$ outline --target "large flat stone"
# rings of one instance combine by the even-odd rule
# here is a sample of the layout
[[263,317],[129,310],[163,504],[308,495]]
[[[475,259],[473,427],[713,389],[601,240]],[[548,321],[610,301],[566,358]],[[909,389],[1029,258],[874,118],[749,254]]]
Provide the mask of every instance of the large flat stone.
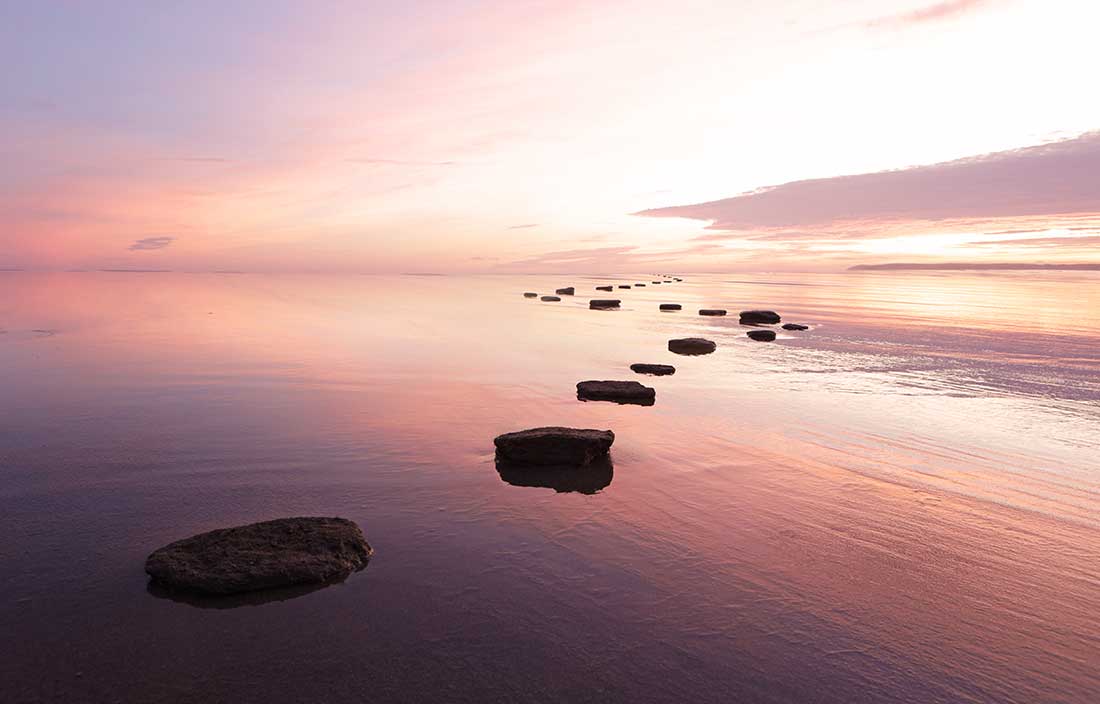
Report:
[[342,578],[366,565],[372,552],[359,527],[348,519],[325,517],[297,517],[279,519],[202,533],[170,544],[155,551],[146,559],[145,570],[158,584],[175,589],[206,594],[228,594],[296,585],[327,582]]
[[514,464],[575,466],[584,465],[607,455],[614,440],[614,433],[609,430],[581,429],[561,427],[542,427],[503,434],[493,439],[499,457]]
[[636,373],[661,376],[666,375],[671,375],[675,373],[675,367],[671,365],[639,363],[630,365],[630,369]]
[[655,390],[634,381],[596,380],[590,380],[577,383],[577,395],[580,400],[609,401],[645,405],[653,405],[655,398]]
[[773,311],[761,310],[749,310],[740,312],[740,323],[745,324],[777,324],[781,322],[781,317]]
[[697,355],[708,354],[714,352],[716,348],[716,344],[712,341],[701,338],[681,338],[669,340],[668,346],[669,351],[683,355]]

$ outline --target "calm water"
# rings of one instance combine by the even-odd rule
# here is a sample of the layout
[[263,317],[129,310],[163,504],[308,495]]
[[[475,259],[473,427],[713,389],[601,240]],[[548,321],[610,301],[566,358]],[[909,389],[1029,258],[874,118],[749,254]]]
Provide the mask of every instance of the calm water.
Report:
[[[0,702],[413,702],[1096,702],[1100,680],[1100,276],[1034,272],[1023,274],[704,275],[676,284],[615,292],[625,303],[619,311],[588,311],[594,285],[653,279],[578,276],[358,277],[104,273],[0,273],[0,628]],[[377,552],[367,569],[323,590],[225,602],[179,602],[146,588],[144,556],[166,542],[211,528],[289,515],[341,515],[359,522]],[[494,467],[492,437],[539,424],[615,429],[612,471],[560,489],[509,484]],[[700,319],[698,307],[770,307],[813,328],[767,344],[751,342],[733,318]],[[573,388],[580,379],[634,379],[658,389],[654,407],[578,402]],[[720,345],[713,355],[681,358],[665,350],[669,337],[706,336]],[[667,362],[679,369],[671,378],[634,377],[632,362]],[[581,295],[553,305],[520,297],[572,284]],[[681,302],[683,313],[658,313],[658,302]]]

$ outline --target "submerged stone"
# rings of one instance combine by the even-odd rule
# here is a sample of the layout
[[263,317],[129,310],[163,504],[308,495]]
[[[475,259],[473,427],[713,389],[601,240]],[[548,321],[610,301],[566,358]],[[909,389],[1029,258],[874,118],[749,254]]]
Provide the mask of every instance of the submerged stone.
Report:
[[779,315],[773,311],[761,310],[740,311],[740,323],[745,324],[776,324],[780,323],[781,319]]
[[555,293],[559,295],[574,295],[575,291],[574,287],[566,287],[564,288],[556,289]]
[[708,354],[714,352],[716,348],[716,344],[712,341],[701,338],[682,338],[669,340],[668,345],[669,351],[683,355],[697,355]]
[[607,285],[603,285],[601,286],[596,286],[595,288],[596,290],[605,291],[611,291],[613,290],[613,286]]
[[663,375],[670,375],[675,373],[675,367],[671,365],[639,363],[635,363],[630,366],[631,370],[637,373],[662,376]]
[[146,560],[145,571],[159,584],[173,589],[208,594],[227,594],[337,580],[366,566],[372,552],[359,527],[351,520],[329,517],[293,517],[206,532],[172,543],[153,552]]
[[644,405],[653,405],[655,398],[655,390],[634,381],[604,381],[590,380],[577,383],[577,395],[580,400],[608,401]]
[[630,289],[631,287],[631,285],[618,285],[618,288],[621,289]]
[[534,298],[538,296],[539,295],[535,292],[526,292],[522,295],[527,298]]
[[749,338],[758,341],[774,341],[776,338],[776,334],[773,330],[763,329],[751,330],[746,333]]
[[566,466],[586,465],[599,458],[605,457],[614,441],[614,433],[609,430],[579,429],[560,427],[542,427],[503,434],[493,440],[499,458],[518,465]]
[[660,304],[659,309],[663,311],[678,311],[682,309],[682,304]]
[[592,299],[590,302],[590,309],[606,309],[619,307],[621,300],[619,299]]
[[728,312],[724,309],[699,309],[699,315],[706,316],[725,316]]
[[559,301],[562,299],[557,296],[546,295],[541,297],[541,301],[552,302]]
[[781,326],[783,329],[793,331],[801,331],[809,329],[809,326],[800,324],[790,323],[786,323]]

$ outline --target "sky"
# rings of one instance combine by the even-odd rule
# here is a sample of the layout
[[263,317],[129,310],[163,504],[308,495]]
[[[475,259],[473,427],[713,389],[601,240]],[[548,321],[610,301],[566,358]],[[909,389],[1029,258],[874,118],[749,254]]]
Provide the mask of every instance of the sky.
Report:
[[140,269],[272,271],[405,272],[832,270],[889,262],[1100,263],[1100,91],[1096,90],[1095,26],[1100,25],[1100,5],[1078,0],[692,0],[311,2],[270,0],[0,1],[0,269]]

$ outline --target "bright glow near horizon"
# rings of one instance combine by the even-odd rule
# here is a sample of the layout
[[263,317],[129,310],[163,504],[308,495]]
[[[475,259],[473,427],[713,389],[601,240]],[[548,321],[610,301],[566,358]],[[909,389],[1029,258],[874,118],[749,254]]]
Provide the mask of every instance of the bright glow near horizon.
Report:
[[[114,3],[106,8],[63,3],[10,4],[0,11],[0,60],[14,69],[0,78],[0,148],[7,167],[0,176],[0,267],[142,267],[200,269],[384,271],[470,271],[803,268],[831,269],[881,260],[1095,261],[1100,207],[1088,184],[1077,184],[1072,209],[1056,199],[1017,213],[889,218],[850,212],[859,229],[835,221],[711,231],[706,220],[631,215],[641,210],[716,200],[782,183],[912,167],[1070,138],[1100,128],[1100,93],[1091,89],[1098,10],[1090,3],[1017,0],[716,2],[678,2],[523,2],[295,3]],[[1056,230],[1069,217],[1077,230]],[[778,207],[800,210],[797,198]],[[936,193],[922,195],[934,211]]]

